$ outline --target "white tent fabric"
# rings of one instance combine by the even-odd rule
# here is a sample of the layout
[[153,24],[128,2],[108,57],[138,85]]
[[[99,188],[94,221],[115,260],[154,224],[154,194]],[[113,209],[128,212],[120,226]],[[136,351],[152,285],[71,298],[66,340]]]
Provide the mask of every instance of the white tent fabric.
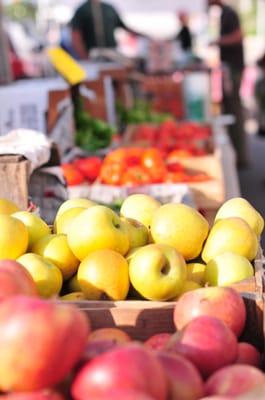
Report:
[[148,12],[153,11],[151,12],[160,11],[184,11],[192,13],[202,12],[206,10],[206,0],[161,0],[144,0],[146,1],[140,0],[103,0],[110,3],[116,6],[123,12]]

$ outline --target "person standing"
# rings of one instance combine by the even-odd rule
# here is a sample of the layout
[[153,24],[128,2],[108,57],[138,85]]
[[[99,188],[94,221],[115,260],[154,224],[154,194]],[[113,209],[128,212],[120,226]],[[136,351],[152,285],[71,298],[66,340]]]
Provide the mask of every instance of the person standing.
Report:
[[87,59],[90,50],[94,48],[116,48],[115,31],[117,28],[121,28],[134,35],[138,34],[126,26],[115,9],[109,4],[102,2],[99,0],[86,0],[76,11],[71,22],[72,36],[72,45],[74,50],[80,59]]
[[176,14],[178,15],[177,16],[181,26],[180,30],[177,35],[176,39],[180,44],[182,50],[186,52],[191,52],[192,50],[192,35],[189,28],[188,19],[188,15],[184,12],[180,12]]
[[219,39],[212,44],[219,46],[220,50],[220,56],[223,68],[223,111],[228,114],[233,114],[235,118],[235,123],[229,127],[229,134],[237,155],[237,163],[238,167],[245,167],[248,163],[247,140],[244,125],[244,114],[240,96],[240,90],[244,67],[243,35],[238,14],[233,8],[226,4],[221,0],[208,0],[209,6],[215,5],[221,7],[220,35]]

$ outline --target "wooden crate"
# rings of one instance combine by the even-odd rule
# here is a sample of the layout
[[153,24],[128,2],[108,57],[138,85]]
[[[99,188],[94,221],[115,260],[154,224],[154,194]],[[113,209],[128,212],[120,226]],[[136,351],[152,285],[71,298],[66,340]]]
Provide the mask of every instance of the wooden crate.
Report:
[[[127,332],[133,339],[143,341],[155,334],[166,332],[173,333],[175,329],[173,322],[173,313],[176,302],[158,302],[134,300],[116,301],[88,301],[68,302],[74,304],[88,315],[92,325],[92,329],[96,329],[106,327],[117,327]],[[253,344],[262,350],[264,345],[263,326],[263,312],[264,308],[263,287],[263,257],[261,249],[255,262],[255,277],[232,286],[241,294],[246,304],[247,316],[246,327],[242,339],[247,341]]]
[[7,199],[13,202],[22,210],[26,210],[28,206],[28,191],[29,169],[29,163],[23,156],[19,155],[2,155],[0,158],[0,197]]

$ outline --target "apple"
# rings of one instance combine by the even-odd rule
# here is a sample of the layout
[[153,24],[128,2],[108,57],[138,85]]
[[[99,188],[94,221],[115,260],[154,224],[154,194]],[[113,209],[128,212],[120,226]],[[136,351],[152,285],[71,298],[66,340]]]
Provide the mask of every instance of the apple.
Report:
[[87,209],[95,205],[96,205],[96,203],[88,199],[84,198],[74,198],[66,201],[59,207],[55,220],[57,220],[59,216],[60,216],[68,210],[72,208],[80,207],[83,208]]
[[253,366],[259,368],[261,365],[261,355],[259,351],[252,344],[242,342],[238,344],[238,357],[236,361],[237,364],[245,364]]
[[204,397],[199,400],[233,400],[234,397],[222,396],[206,396],[208,397]]
[[239,217],[246,221],[252,229],[253,229],[257,236],[261,235],[264,228],[264,220],[262,216],[258,212],[246,199],[240,198],[234,198],[225,202],[222,206],[218,211],[215,218],[215,221],[222,219],[233,217]]
[[61,394],[53,392],[47,391],[43,392],[39,392],[23,393],[14,393],[8,394],[1,396],[1,400],[64,400],[63,396]]
[[81,289],[79,283],[78,284],[77,274],[75,274],[67,283],[67,288],[69,292],[81,292]]
[[233,332],[220,320],[216,318],[207,316],[201,316],[194,319],[190,322],[180,331],[173,335],[171,339],[166,346],[166,350],[172,352],[183,355],[187,358],[197,367],[204,378],[208,377],[214,372],[224,366],[232,364],[236,361],[238,354],[238,346],[237,339]]
[[15,261],[11,260],[0,260],[0,301],[12,296],[18,295],[37,296],[37,287],[34,281],[29,273],[22,265]]
[[230,396],[235,397],[248,392],[249,391],[260,385],[265,385],[265,376],[263,372],[256,368],[252,366],[246,365],[233,365],[221,369],[213,374],[207,381],[205,386],[206,394],[211,395]]
[[86,298],[83,292],[73,292],[60,296],[60,300],[67,301],[75,301],[86,300]]
[[128,219],[122,217],[121,219],[127,229],[128,233],[130,246],[130,250],[136,248],[146,245],[149,241],[149,232],[145,225],[133,219],[129,218],[126,218]]
[[160,350],[164,349],[165,346],[171,337],[172,335],[169,333],[161,333],[153,335],[147,339],[144,343],[144,345],[151,349],[156,350]]
[[166,204],[159,208],[154,214],[151,224],[151,234],[155,243],[169,245],[173,247],[187,260],[192,260],[199,256],[201,252],[203,244],[208,234],[209,225],[206,219],[196,210],[184,204]]
[[16,204],[12,202],[9,200],[2,198],[0,198],[0,214],[3,214],[10,215],[14,213],[19,211],[19,209]]
[[85,400],[101,395],[108,395],[113,391],[118,390],[135,390],[151,396],[155,400],[166,400],[168,392],[168,383],[167,378],[162,366],[154,354],[143,346],[139,344],[129,344],[125,346],[119,347],[101,355],[84,365],[74,380],[72,386],[72,395],[74,400]]
[[9,215],[0,214],[0,259],[16,259],[27,251],[29,240],[28,230],[24,224],[19,220]]
[[154,397],[152,397],[144,393],[138,391],[130,390],[117,390],[119,389],[112,391],[111,392],[104,395],[90,397],[89,400],[154,400]]
[[209,287],[195,290],[191,292],[188,292],[181,296],[176,305],[174,311],[174,316],[173,316],[175,325],[178,330],[182,329],[185,325],[195,318],[202,315],[215,317],[216,315],[221,320],[234,332],[237,337],[239,337],[243,331],[246,320],[246,310],[244,302],[239,293],[231,288],[214,287],[214,288]]
[[75,257],[68,244],[67,236],[63,234],[51,234],[43,237],[35,243],[32,247],[32,252],[41,256],[47,259],[59,268],[62,273],[64,280],[71,278],[76,272],[79,265],[79,260]]
[[200,285],[204,285],[205,283],[205,273],[206,265],[198,262],[194,263],[187,263],[187,278],[189,281],[193,281],[198,283]]
[[164,352],[158,352],[157,356],[159,360],[163,366],[170,383],[169,398],[172,400],[195,400],[200,399],[203,395],[204,391],[204,387],[203,382],[198,370],[196,368],[190,361],[179,355],[175,354],[168,354]]
[[41,297],[45,298],[49,298],[55,296],[59,294],[61,290],[63,282],[62,272],[52,263],[48,260],[36,254],[32,253],[27,253],[17,259],[18,262],[28,271],[31,276],[37,287],[38,293]]
[[83,293],[84,293],[87,299],[94,300],[90,297],[93,291],[95,295],[99,294],[99,299],[103,293],[110,299],[118,301],[126,299],[129,289],[129,268],[126,259],[118,252],[108,249],[103,249],[92,252],[87,257],[87,258],[82,261],[79,267],[77,276],[79,284]]
[[11,387],[13,391],[36,391],[51,387],[59,383],[67,376],[78,361],[85,348],[90,330],[90,325],[86,316],[76,308],[66,305],[59,305],[53,302],[31,297],[16,296],[0,303],[0,352],[1,356],[0,371],[0,390],[9,391]]
[[259,244],[256,234],[244,220],[240,218],[235,217],[233,218],[228,218],[219,220],[214,224],[204,245],[202,253],[202,258],[205,263],[207,263],[216,256],[229,252],[235,253],[244,257],[251,261],[254,260],[258,252]]
[[30,251],[32,247],[33,244],[44,236],[45,236],[51,233],[49,226],[41,218],[34,214],[30,212],[26,211],[21,211],[16,213],[12,215],[15,219],[16,218],[22,222],[26,227],[28,231],[29,236],[28,251]]
[[173,247],[166,245],[151,244],[143,247],[136,252],[129,262],[129,273],[131,283],[136,291],[142,296],[147,299],[157,301],[165,301],[176,297],[181,291],[186,278],[186,264],[184,258]]
[[248,259],[244,257],[234,253],[230,252],[226,252],[217,256],[213,258],[207,263],[205,273],[205,278],[206,282],[212,286],[231,286],[231,284],[250,278],[254,276],[254,270],[252,265]]
[[67,235],[70,232],[72,223],[77,216],[82,212],[86,210],[86,208],[82,207],[75,207],[67,210],[62,214],[57,217],[54,224],[54,233],[59,234],[63,234]]
[[120,345],[115,342],[114,340],[106,338],[107,339],[102,339],[90,341],[87,342],[86,348],[83,354],[81,359],[82,363],[90,361],[95,358],[104,353],[108,352],[113,349]]
[[81,261],[85,259],[89,254],[96,250],[107,249],[113,250],[124,255],[129,251],[129,239],[127,230],[120,218],[114,211],[104,206],[94,206],[84,211],[75,218],[71,227],[71,230],[68,235],[68,242],[71,249],[75,256]]
[[133,194],[126,199],[123,203],[120,212],[123,217],[127,218],[131,218],[140,222],[144,225],[149,229],[151,224],[152,219],[155,212],[162,204],[156,200],[152,197],[148,195],[142,194]]
[[110,340],[116,343],[117,344],[124,344],[129,342],[132,340],[128,334],[124,331],[118,328],[99,328],[90,333],[88,340],[91,342],[103,340]]

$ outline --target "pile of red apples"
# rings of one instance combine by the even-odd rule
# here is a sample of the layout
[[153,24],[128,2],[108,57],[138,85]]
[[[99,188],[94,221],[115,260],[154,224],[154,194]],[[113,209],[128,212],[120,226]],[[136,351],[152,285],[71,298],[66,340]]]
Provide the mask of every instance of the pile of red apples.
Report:
[[88,316],[74,306],[38,299],[28,276],[20,276],[18,280],[9,280],[9,274],[12,269],[12,262],[8,262],[4,278],[4,268],[1,269],[1,283],[6,279],[6,289],[1,291],[0,298],[0,399],[5,400],[188,400],[227,400],[237,398],[265,385],[265,376],[261,369],[261,354],[253,345],[240,342],[246,320],[246,311],[244,301],[234,289],[218,287],[198,289],[183,295],[176,304],[173,315],[176,332],[172,334],[167,332],[152,336],[144,343],[136,342],[120,329],[107,327],[93,331]]

